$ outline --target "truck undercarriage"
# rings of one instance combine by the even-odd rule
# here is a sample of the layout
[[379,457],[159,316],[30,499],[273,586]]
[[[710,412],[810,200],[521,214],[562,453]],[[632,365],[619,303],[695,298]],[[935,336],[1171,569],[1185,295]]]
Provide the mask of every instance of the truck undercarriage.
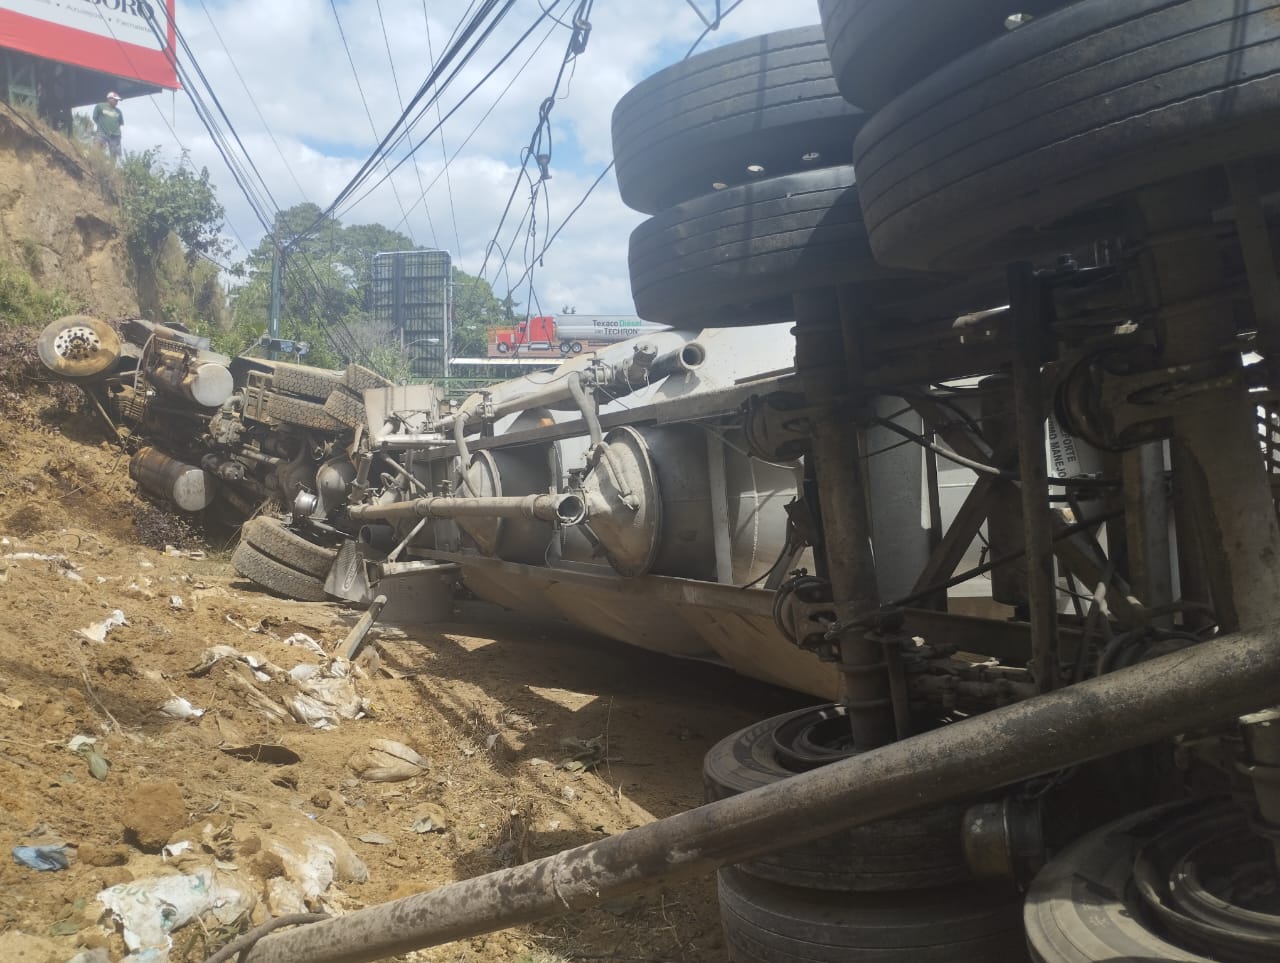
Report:
[[[373,387],[362,395],[364,419],[344,439],[338,498],[301,485],[292,497],[296,532],[317,541],[346,539],[365,599],[410,556],[458,567],[474,591],[514,608],[561,614],[631,643],[724,662],[833,700],[735,732],[706,756],[707,806],[536,862],[260,941],[248,961],[362,961],[580,907],[679,876],[719,870],[722,918],[734,963],[811,960],[1264,961],[1280,954],[1280,541],[1275,498],[1280,284],[1273,238],[1280,149],[1280,8],[1275,3],[1142,0],[963,4],[974,32],[957,29],[946,2],[822,1],[823,25],[733,44],[665,70],[624,97],[613,118],[620,187],[629,204],[653,215],[631,237],[631,273],[639,314],[675,329],[570,360],[553,375],[518,379],[450,405],[426,388]],[[739,326],[770,321],[794,328],[794,366],[765,335],[738,336]],[[867,45],[920,44],[907,77]],[[981,607],[955,590],[982,585]]]

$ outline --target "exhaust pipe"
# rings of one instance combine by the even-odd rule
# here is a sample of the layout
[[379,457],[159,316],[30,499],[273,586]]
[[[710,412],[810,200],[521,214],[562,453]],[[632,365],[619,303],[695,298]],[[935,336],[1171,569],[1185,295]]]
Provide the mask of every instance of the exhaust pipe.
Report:
[[586,519],[586,505],[579,495],[572,493],[520,496],[467,497],[431,496],[388,504],[376,504],[356,506],[349,509],[350,518],[359,521],[394,521],[423,518],[520,518],[556,523],[565,526],[578,525]]

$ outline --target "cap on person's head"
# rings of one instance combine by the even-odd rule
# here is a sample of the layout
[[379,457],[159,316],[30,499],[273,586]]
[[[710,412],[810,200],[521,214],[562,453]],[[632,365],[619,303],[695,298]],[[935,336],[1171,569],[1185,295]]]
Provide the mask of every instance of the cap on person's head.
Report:
[[113,91],[111,91],[106,95],[108,100],[120,100],[119,94]]

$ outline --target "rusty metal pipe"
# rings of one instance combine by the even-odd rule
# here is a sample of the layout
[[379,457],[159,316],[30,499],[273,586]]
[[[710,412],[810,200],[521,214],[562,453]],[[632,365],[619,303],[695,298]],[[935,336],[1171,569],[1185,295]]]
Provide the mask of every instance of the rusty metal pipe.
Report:
[[245,963],[363,963],[585,908],[672,880],[710,873],[719,867],[907,811],[923,809],[1234,718],[1274,704],[1280,683],[1280,622],[1254,632],[1234,634],[922,734],[782,781],[529,863],[404,898],[290,932],[269,935],[245,955]]
[[564,525],[577,525],[585,519],[585,505],[578,495],[570,493],[510,496],[469,497],[431,496],[388,504],[374,504],[355,506],[349,509],[350,518],[358,521],[381,520],[394,521],[423,518],[521,518],[552,522]]

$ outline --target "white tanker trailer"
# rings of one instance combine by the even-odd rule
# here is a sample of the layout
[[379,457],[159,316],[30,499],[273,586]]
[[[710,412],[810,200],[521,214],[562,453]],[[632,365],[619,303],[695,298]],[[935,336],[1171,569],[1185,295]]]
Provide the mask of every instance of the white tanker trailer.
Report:
[[[831,698],[838,674],[789,641],[775,624],[774,592],[794,571],[814,568],[802,534],[805,521],[788,517],[805,483],[795,443],[805,429],[801,410],[794,424],[777,415],[792,401],[794,340],[787,323],[744,331],[660,332],[572,358],[553,371],[510,380],[448,407],[430,385],[366,390],[370,463],[359,475],[383,479],[346,508],[350,532],[360,531],[365,546],[342,556],[330,583],[341,585],[343,561],[364,561],[377,579],[379,548],[457,566],[472,593],[514,610],[559,618],[620,641],[676,656],[719,661],[743,674]],[[907,444],[866,462],[877,503],[876,543],[881,592],[890,598],[906,594],[928,554],[930,537],[919,449]],[[868,450],[892,447],[901,438],[877,427]],[[896,420],[910,431],[920,431],[919,416],[900,412]],[[887,415],[902,405],[887,398],[881,406]]]

